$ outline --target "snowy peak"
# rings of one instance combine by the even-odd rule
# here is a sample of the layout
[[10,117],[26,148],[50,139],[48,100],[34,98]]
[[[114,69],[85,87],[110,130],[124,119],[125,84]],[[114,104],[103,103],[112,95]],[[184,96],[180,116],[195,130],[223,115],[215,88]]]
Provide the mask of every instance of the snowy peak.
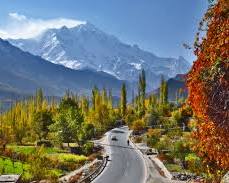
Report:
[[99,89],[106,88],[112,88],[112,91],[115,96],[119,96],[120,89],[123,82],[127,83],[127,87],[129,87],[129,83],[125,81],[118,80],[118,79],[106,73],[93,71],[84,69],[85,70],[75,70],[67,68],[63,66],[51,63],[45,60],[40,57],[35,56],[27,52],[24,52],[20,49],[12,45],[7,41],[0,39],[0,65],[1,63],[0,72],[0,92],[5,88],[11,91],[15,91],[19,93],[23,93],[30,94],[35,92],[37,88],[43,88],[47,95],[61,96],[65,94],[66,89],[68,89],[79,94],[90,95],[91,93],[91,89],[96,85]]
[[143,68],[145,70],[149,81],[155,81],[154,83],[150,82],[149,87],[157,87],[159,80],[159,75],[164,75],[166,78],[173,77],[177,74],[185,73],[190,69],[190,65],[182,56],[177,59],[173,58],[160,58],[149,52],[142,50],[136,45],[133,46],[123,43],[117,38],[102,31],[92,24],[90,23],[85,23],[72,28],[68,28],[65,26],[59,29],[50,29],[46,31],[39,36],[33,39],[19,40],[9,40],[13,45],[17,46],[23,50],[39,56],[53,63],[60,64],[73,69],[80,69],[87,68],[99,71],[103,71],[125,80],[136,81],[139,73]]

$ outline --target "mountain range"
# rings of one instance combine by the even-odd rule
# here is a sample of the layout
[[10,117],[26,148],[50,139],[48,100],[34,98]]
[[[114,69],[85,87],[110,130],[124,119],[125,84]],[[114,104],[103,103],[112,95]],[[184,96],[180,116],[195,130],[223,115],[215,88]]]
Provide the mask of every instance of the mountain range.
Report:
[[126,81],[119,80],[113,76],[101,71],[99,72],[91,70],[85,69],[80,70],[76,70],[64,67],[64,66],[51,63],[38,56],[35,56],[16,47],[12,45],[7,41],[0,39],[0,92],[1,96],[25,95],[34,93],[38,88],[43,88],[46,95],[62,96],[65,92],[68,89],[79,94],[90,95],[92,87],[96,86],[99,88],[112,88],[114,95],[118,96],[121,86],[121,84]]
[[137,82],[140,71],[144,68],[148,82],[148,91],[158,87],[160,82],[160,76],[163,75],[166,79],[174,77],[178,74],[186,73],[190,68],[189,62],[182,57],[177,58],[162,58],[141,49],[136,45],[131,46],[122,42],[114,36],[106,33],[102,31],[90,23],[85,23],[72,28],[68,28],[65,26],[59,29],[49,29],[36,37],[28,39],[9,39],[10,43],[18,47],[24,51],[27,51],[34,55],[40,56],[44,59],[56,64],[64,65],[66,67],[77,70],[88,69],[88,70],[101,71],[105,72],[121,80],[127,80],[131,82]]

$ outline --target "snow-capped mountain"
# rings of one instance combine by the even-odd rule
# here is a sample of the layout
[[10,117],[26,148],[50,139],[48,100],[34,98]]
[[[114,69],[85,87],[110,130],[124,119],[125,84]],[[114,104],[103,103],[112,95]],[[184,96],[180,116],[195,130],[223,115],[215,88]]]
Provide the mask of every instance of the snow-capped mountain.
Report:
[[90,23],[86,23],[73,28],[63,27],[59,29],[49,29],[37,37],[29,39],[8,40],[14,45],[35,55],[38,55],[47,60],[54,63],[63,65],[73,69],[81,69],[86,68],[106,72],[115,76],[120,79],[132,81],[137,81],[140,70],[145,69],[149,85],[151,89],[157,87],[160,79],[159,75],[163,75],[167,78],[173,77],[177,74],[185,73],[190,69],[190,65],[182,56],[177,59],[173,58],[161,58],[149,52],[142,50],[136,45],[132,46],[121,42],[119,39],[100,30]]
[[17,96],[21,94],[26,95],[30,95],[34,93],[38,88],[42,88],[46,95],[59,96],[63,96],[66,90],[68,89],[79,94],[87,95],[91,95],[91,89],[96,85],[100,89],[104,88],[111,89],[112,87],[113,96],[119,96],[122,83],[124,82],[129,86],[128,82],[120,80],[109,74],[103,72],[99,72],[85,69],[81,70],[76,70],[65,67],[61,65],[54,64],[45,60],[38,56],[35,56],[27,52],[24,52],[20,49],[12,45],[7,41],[5,41],[0,38],[0,96],[5,95],[9,96],[13,95]]

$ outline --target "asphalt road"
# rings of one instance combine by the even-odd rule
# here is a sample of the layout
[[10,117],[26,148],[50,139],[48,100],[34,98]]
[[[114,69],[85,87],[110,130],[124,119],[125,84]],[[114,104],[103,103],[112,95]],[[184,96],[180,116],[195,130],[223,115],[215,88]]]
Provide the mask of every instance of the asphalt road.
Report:
[[[127,142],[129,132],[126,126],[125,128],[118,128],[111,131],[107,133],[106,139],[104,143],[108,144],[109,145],[105,147],[110,157],[109,158],[110,160],[103,172],[92,182],[95,183],[143,183],[146,175],[146,172],[143,158],[141,156],[134,147],[130,144],[128,147]],[[114,135],[117,137],[117,141],[112,141],[110,137]]]

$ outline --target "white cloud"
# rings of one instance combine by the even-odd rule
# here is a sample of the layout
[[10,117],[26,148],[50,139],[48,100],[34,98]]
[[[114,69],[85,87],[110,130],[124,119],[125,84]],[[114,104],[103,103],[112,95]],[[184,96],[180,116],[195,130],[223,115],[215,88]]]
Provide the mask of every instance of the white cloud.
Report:
[[81,24],[85,24],[87,22],[71,19],[62,18],[50,19],[45,20],[43,19],[39,19],[29,18],[24,15],[23,15],[16,13],[9,13],[9,17],[6,25],[0,27],[0,38],[6,39],[10,38],[15,39],[23,38],[24,39],[31,38],[35,37],[44,31],[51,28],[60,28],[64,26],[71,28]]
[[13,19],[20,21],[26,20],[27,19],[26,16],[18,14],[19,13],[9,13],[9,17],[11,17]]

